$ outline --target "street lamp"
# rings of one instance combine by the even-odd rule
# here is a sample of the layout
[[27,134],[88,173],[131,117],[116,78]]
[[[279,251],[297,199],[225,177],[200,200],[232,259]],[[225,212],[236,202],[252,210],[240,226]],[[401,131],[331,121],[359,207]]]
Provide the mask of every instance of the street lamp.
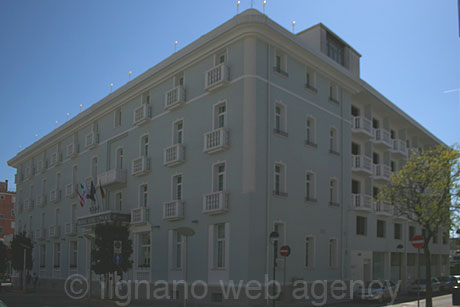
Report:
[[176,232],[182,236],[184,236],[185,249],[184,250],[184,295],[183,306],[186,307],[187,303],[186,289],[187,290],[188,289],[187,282],[187,256],[188,242],[187,238],[192,236],[196,233],[195,232],[192,228],[186,227],[180,227],[176,229]]
[[[271,245],[273,245],[273,253],[274,251],[273,258],[273,296],[275,291],[275,286],[274,282],[276,278],[276,265],[278,248],[277,244],[279,237],[279,233],[276,231],[272,231],[269,236]],[[275,306],[276,302],[276,301],[277,300],[273,299],[273,306]]]

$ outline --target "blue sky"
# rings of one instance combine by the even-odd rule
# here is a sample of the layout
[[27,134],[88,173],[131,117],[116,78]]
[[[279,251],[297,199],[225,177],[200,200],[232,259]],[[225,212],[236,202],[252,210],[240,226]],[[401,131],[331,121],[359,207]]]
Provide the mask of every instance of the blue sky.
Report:
[[[179,41],[178,48],[185,46],[235,15],[236,1],[219,0],[187,1],[162,1],[70,0],[64,1],[52,0],[2,0],[0,4],[0,129],[2,136],[0,151],[0,180],[8,179],[11,183],[10,189],[14,190],[14,169],[7,166],[7,161],[19,151],[18,146],[26,147],[42,136],[54,129],[56,120],[61,124],[66,121],[66,112],[72,117],[78,113],[80,103],[85,109],[109,93],[111,82],[117,88],[128,81],[128,71],[133,71],[133,78],[161,61],[174,51],[173,41]],[[267,0],[266,11],[270,18],[291,30],[291,21],[296,20],[296,33],[321,21],[363,55],[361,62],[361,77],[446,143],[460,142],[460,105],[458,93],[443,94],[446,89],[460,88],[460,44],[457,1],[399,0],[320,0]],[[241,0],[240,12],[251,6],[251,0]],[[262,12],[262,1],[254,0],[254,7]]]

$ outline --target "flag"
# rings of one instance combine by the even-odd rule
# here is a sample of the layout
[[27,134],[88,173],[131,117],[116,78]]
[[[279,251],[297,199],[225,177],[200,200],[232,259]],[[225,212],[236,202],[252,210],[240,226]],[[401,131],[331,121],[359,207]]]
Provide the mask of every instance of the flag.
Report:
[[82,191],[82,195],[85,199],[89,199],[90,197],[89,198],[89,193],[86,183],[84,184],[85,185],[81,184]]
[[96,191],[96,189],[94,185],[93,181],[91,181],[91,186],[89,195],[89,199],[93,200],[91,201],[96,201],[95,197]]
[[79,192],[77,188],[77,194],[80,200],[80,204],[82,208],[84,206],[84,202],[85,202],[84,198]]
[[102,199],[106,200],[104,199],[106,199],[106,195],[104,190],[99,180],[99,186],[101,194]]

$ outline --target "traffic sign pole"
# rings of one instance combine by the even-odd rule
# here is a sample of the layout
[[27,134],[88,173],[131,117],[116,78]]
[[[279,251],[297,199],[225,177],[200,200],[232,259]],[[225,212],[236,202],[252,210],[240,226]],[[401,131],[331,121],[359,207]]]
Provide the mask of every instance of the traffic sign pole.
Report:
[[420,289],[419,285],[420,273],[420,249],[424,247],[425,245],[425,241],[424,237],[420,235],[416,235],[411,239],[411,243],[415,249],[416,247],[417,249],[418,260],[417,263],[417,306],[420,307]]

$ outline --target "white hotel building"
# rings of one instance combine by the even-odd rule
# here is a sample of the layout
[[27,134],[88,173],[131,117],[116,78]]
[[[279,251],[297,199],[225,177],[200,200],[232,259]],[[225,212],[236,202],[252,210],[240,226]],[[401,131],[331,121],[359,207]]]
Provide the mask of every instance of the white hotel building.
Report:
[[[373,196],[403,165],[412,150],[442,142],[360,78],[360,54],[325,26],[319,24],[297,34],[293,34],[256,10],[247,10],[175,53],[17,154],[8,163],[17,169],[16,231],[26,231],[34,240],[34,270],[43,282],[61,280],[76,272],[87,275],[90,243],[89,237],[95,224],[112,220],[122,220],[129,224],[134,246],[133,267],[128,274],[128,278],[151,281],[183,279],[184,239],[174,231],[179,227],[191,227],[196,233],[188,242],[189,280],[203,280],[215,285],[221,280],[264,280],[264,274],[272,275],[272,248],[268,236],[274,229],[280,233],[279,243],[291,246],[286,275],[288,284],[296,279],[313,280],[389,279],[405,283],[416,278],[417,253],[408,240],[422,229],[406,219],[394,215],[389,204],[373,202]],[[78,184],[92,181],[105,187],[108,199],[80,207],[75,191]],[[439,233],[432,244],[434,276],[447,275],[449,246],[444,234]],[[280,259],[276,276],[282,276],[283,264]],[[220,295],[211,293],[211,299],[217,299]]]

